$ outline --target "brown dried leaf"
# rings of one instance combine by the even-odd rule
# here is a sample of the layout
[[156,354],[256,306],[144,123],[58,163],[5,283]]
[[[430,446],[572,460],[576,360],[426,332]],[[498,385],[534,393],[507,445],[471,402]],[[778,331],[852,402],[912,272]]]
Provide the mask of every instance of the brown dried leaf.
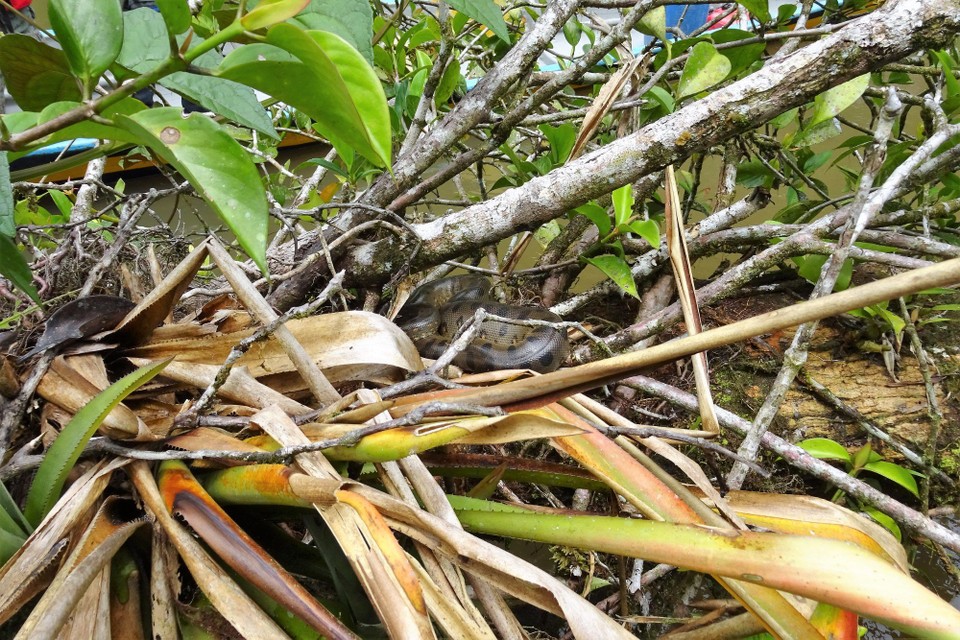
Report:
[[634,58],[624,65],[604,84],[584,118],[582,125],[567,162],[574,160],[580,155],[588,142],[593,136],[600,123],[637,69],[647,58]]

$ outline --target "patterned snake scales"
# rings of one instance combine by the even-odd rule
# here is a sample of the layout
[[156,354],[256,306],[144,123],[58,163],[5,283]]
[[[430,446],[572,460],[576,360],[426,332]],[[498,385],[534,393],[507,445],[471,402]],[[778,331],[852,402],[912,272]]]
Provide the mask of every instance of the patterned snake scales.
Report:
[[[422,285],[413,292],[396,319],[397,324],[408,334],[424,357],[435,359],[443,354],[462,326],[470,322],[478,308],[502,317],[521,320],[561,321],[560,317],[542,308],[503,304],[488,298],[492,283],[487,278],[477,275],[466,275],[445,278]],[[531,369],[541,373],[556,370],[566,358],[568,345],[565,332],[546,326],[525,326],[489,319],[483,322],[475,339],[452,362],[466,371],[478,372],[502,369]]]

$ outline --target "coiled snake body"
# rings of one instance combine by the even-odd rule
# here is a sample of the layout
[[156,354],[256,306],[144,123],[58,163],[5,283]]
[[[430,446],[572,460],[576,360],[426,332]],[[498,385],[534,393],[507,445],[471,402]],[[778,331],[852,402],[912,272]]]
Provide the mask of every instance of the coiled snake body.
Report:
[[[436,359],[444,353],[462,326],[472,320],[477,309],[482,308],[489,313],[511,319],[559,322],[561,318],[545,309],[504,304],[487,298],[492,285],[487,278],[475,274],[441,279],[418,287],[412,294],[396,319],[397,324],[409,335],[423,356]],[[491,319],[483,321],[476,338],[452,361],[465,370],[476,372],[504,369],[528,368],[540,372],[553,371],[561,365],[567,354],[568,346],[565,333],[552,327],[519,325]]]

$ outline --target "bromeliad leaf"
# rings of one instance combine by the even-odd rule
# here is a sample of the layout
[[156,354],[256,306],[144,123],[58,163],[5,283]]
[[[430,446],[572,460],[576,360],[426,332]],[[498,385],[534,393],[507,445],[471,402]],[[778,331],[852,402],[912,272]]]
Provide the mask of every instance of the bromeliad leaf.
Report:
[[629,266],[625,260],[619,256],[611,254],[605,254],[586,259],[586,261],[595,266],[614,281],[623,291],[636,298],[639,298],[635,283]]
[[681,76],[678,87],[678,99],[694,95],[723,81],[731,71],[731,63],[724,55],[719,53],[713,44],[706,42],[698,42],[692,49]]
[[491,0],[448,0],[448,4],[458,11],[472,18],[487,27],[504,42],[509,42],[509,35],[505,21],[499,7]]
[[254,261],[263,273],[267,273],[266,256],[266,237],[268,217],[267,201],[257,169],[241,146],[224,130],[210,118],[195,113],[184,119],[179,108],[167,107],[147,110],[130,116],[119,116],[116,123],[147,141],[147,145],[167,162],[174,166],[197,190],[231,229],[243,249]]
[[257,45],[243,47],[227,56],[216,72],[218,76],[248,85],[271,95],[302,111],[315,120],[318,131],[344,152],[355,150],[378,166],[389,167],[391,154],[390,118],[385,95],[376,74],[359,53],[340,37],[332,33],[316,31],[305,32],[290,24],[279,24],[269,30],[267,40],[272,47]]
[[89,95],[101,75],[116,59],[123,43],[123,22],[120,4],[117,0],[49,0],[49,18],[72,71],[82,80],[85,95]]
[[79,457],[87,442],[112,409],[131,393],[153,378],[169,363],[169,359],[140,368],[117,381],[99,394],[78,412],[63,429],[46,453],[28,493],[24,514],[28,522],[34,527],[40,523],[58,499],[68,474]]

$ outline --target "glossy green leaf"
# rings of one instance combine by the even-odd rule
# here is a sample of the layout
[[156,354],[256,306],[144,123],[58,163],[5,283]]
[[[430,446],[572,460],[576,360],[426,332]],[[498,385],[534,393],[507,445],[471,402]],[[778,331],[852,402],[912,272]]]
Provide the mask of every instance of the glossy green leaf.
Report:
[[67,195],[62,191],[58,189],[52,189],[47,192],[48,197],[52,200],[65,220],[69,220],[70,215],[73,207],[73,203]]
[[247,31],[255,31],[269,27],[294,17],[309,4],[310,0],[260,0],[252,10],[241,18],[240,22]]
[[575,209],[576,212],[586,217],[596,225],[599,231],[601,238],[606,237],[612,229],[612,225],[610,217],[606,210],[602,207],[593,203],[588,203]]
[[898,542],[902,542],[902,533],[899,526],[894,519],[882,512],[870,506],[863,507],[863,511],[889,531],[891,532]]
[[590,258],[586,261],[595,266],[599,269],[624,291],[635,298],[639,298],[635,283],[629,266],[625,260],[619,256],[610,254],[604,254]]
[[129,116],[119,116],[116,123],[148,141],[148,146],[167,162],[174,166],[194,187],[226,223],[237,238],[240,245],[262,271],[266,273],[266,237],[268,218],[267,200],[258,171],[244,149],[221,127],[208,117],[198,114],[183,119],[179,108],[168,107],[151,109]]
[[848,462],[852,462],[852,457],[848,451],[840,444],[832,440],[825,438],[810,438],[797,444],[812,456],[819,459],[830,459]]
[[456,10],[467,15],[488,28],[504,42],[509,42],[509,35],[506,23],[500,9],[493,0],[448,0],[447,4]]
[[374,50],[372,44],[372,35],[375,31],[373,27],[373,14],[369,3],[352,0],[311,0],[308,7],[290,21],[308,30],[318,30],[334,33],[348,42],[372,65],[374,61]]
[[731,63],[725,56],[717,51],[713,44],[706,42],[698,42],[692,49],[682,72],[678,87],[678,99],[694,95],[723,81],[728,76],[731,69]]
[[632,192],[632,186],[629,183],[615,190],[612,194],[612,199],[614,207],[614,218],[616,226],[622,225],[629,219],[633,212],[634,198]]
[[910,471],[899,465],[885,461],[868,462],[863,468],[866,470],[881,476],[898,484],[909,491],[914,495],[919,497],[917,484],[913,475]]
[[[751,42],[753,43],[723,49],[723,54],[732,64],[728,75],[733,76],[750,67],[755,63],[761,60],[766,49],[766,44],[762,42]],[[733,43],[740,40],[754,39],[756,34],[736,29],[726,28],[712,32],[711,38],[714,44],[720,44]]]
[[434,99],[435,104],[439,107],[446,104],[460,84],[462,78],[460,65],[458,60],[454,57],[447,66],[436,89]]
[[649,219],[645,220],[638,220],[631,222],[628,226],[630,232],[635,233],[645,240],[655,249],[659,248],[661,235],[659,227],[655,221]]
[[13,238],[16,232],[16,225],[14,217],[14,206],[7,155],[6,150],[0,153],[0,235],[10,238]]
[[103,73],[117,58],[123,42],[123,22],[120,3],[116,0],[49,0],[49,19],[74,74],[80,78],[89,92]]
[[170,34],[173,35],[178,35],[186,31],[190,27],[191,21],[191,15],[187,0],[156,0],[156,4]]
[[25,257],[10,237],[0,234],[0,275],[8,279],[16,287],[28,295],[35,303],[40,304],[40,299],[36,290],[32,284],[32,273]]
[[637,24],[637,30],[648,35],[656,37],[665,43],[669,43],[666,33],[666,24],[665,7],[661,5],[647,12]]
[[[185,72],[176,72],[161,79],[160,84],[186,97],[207,109],[231,120],[242,126],[253,129],[275,139],[279,138],[270,117],[250,88],[241,84],[219,78]],[[125,43],[117,60],[118,64],[138,73],[145,73],[154,69],[169,56],[169,49],[164,22],[156,12],[146,8],[124,12]],[[220,64],[222,56],[215,51],[208,51],[192,62],[197,67],[212,69]],[[191,49],[205,41],[195,35],[191,40]]]
[[857,101],[863,94],[869,84],[870,79],[869,74],[864,74],[820,94],[815,98],[813,114],[809,122],[805,125],[805,129],[809,129],[823,122],[830,120]]
[[770,121],[770,124],[775,128],[780,129],[795,121],[797,117],[799,110],[795,108],[787,111],[779,115]]
[[769,4],[767,0],[738,0],[739,3],[749,11],[751,15],[764,23],[771,22],[771,15],[769,9]]
[[281,100],[302,111],[315,120],[318,131],[340,149],[353,149],[379,166],[389,166],[391,153],[390,117],[382,87],[373,70],[356,50],[336,35],[319,31],[305,32],[289,24],[281,24],[270,29],[266,38],[273,47],[261,45],[243,47],[228,55],[217,72],[219,76],[249,85]]
[[112,409],[131,393],[157,375],[171,360],[165,360],[138,369],[115,382],[80,409],[62,430],[45,454],[28,493],[24,513],[25,518],[34,526],[40,523],[56,502],[68,475],[87,442]]
[[[41,140],[40,144],[45,145],[61,141],[79,138],[89,138],[119,141],[134,144],[140,144],[144,143],[137,136],[123,128],[89,120],[85,120],[57,131]],[[145,110],[146,106],[139,101],[132,98],[126,98],[113,105],[101,114],[106,119],[111,119],[119,115],[130,115]],[[37,122],[39,124],[49,121],[80,106],[79,102],[65,101],[51,104],[40,113]]]
[[52,102],[63,100],[81,100],[81,93],[76,81],[71,72],[63,51],[42,43],[29,36],[18,34],[9,34],[0,38],[0,70],[6,83],[7,90],[21,108],[28,111],[39,111]]

